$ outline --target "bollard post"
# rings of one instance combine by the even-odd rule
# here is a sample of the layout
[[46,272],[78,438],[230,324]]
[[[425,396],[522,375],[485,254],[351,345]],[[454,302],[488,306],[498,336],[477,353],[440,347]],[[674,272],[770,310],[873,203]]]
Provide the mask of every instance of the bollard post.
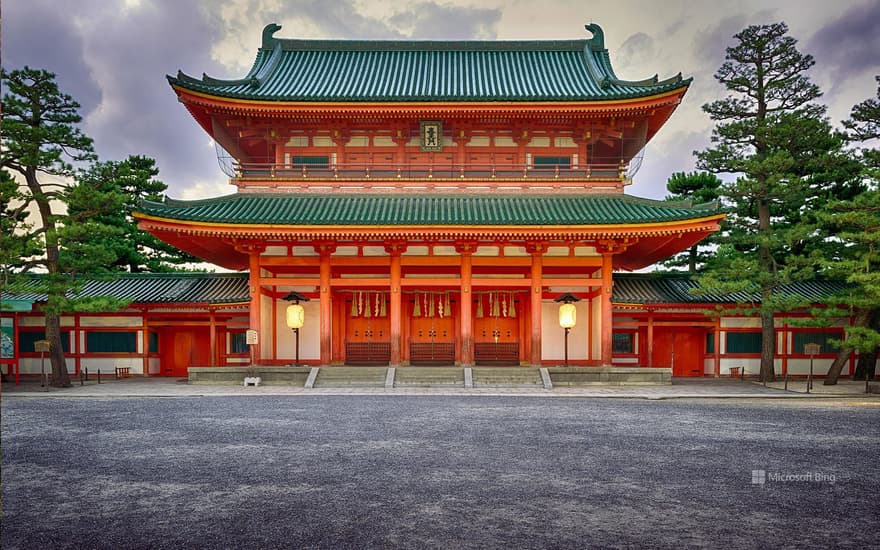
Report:
[[100,384],[101,382],[101,371],[99,368],[97,371],[97,383]]
[[788,383],[789,377],[788,372],[786,372],[784,384],[784,390],[787,391],[788,389]]
[[84,368],[85,376],[85,380],[88,381],[88,367]]

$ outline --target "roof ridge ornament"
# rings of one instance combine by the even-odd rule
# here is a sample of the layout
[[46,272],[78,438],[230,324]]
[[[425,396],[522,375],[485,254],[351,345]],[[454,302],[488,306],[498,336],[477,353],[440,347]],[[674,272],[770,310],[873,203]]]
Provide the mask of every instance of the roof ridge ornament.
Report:
[[588,39],[588,43],[590,44],[590,48],[594,51],[600,51],[605,50],[604,37],[604,32],[598,24],[592,22],[586,25],[585,24],[585,29],[593,34],[592,38]]
[[264,28],[262,32],[262,48],[268,50],[272,50],[279,41],[273,35],[283,27],[276,23],[269,23]]

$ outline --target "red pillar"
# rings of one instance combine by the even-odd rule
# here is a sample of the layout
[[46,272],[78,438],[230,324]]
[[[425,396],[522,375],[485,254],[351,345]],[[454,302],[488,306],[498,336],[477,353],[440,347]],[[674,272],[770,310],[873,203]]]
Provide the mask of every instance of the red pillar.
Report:
[[259,364],[261,357],[261,347],[260,343],[265,336],[262,332],[261,321],[261,298],[262,294],[259,280],[261,275],[260,262],[260,256],[261,250],[258,248],[253,248],[249,250],[249,291],[250,295],[249,314],[249,328],[257,331],[258,335],[258,343],[251,346],[252,350],[252,355],[251,359],[254,364]]
[[217,344],[216,321],[216,313],[213,308],[209,308],[209,334],[210,356],[210,367],[217,367]]
[[653,311],[649,309],[648,313],[647,324],[647,365],[650,369],[653,365],[653,347],[654,339],[653,334],[654,324]]
[[327,249],[321,249],[320,254],[319,294],[320,306],[319,310],[320,324],[320,361],[321,365],[330,365],[332,360],[332,313],[331,275],[330,256],[332,252]]
[[390,333],[390,343],[391,347],[390,362],[390,367],[398,367],[401,363],[401,251],[395,244],[390,251],[391,256],[390,261],[390,306],[389,311]]
[[531,248],[532,257],[531,270],[531,298],[530,302],[531,308],[531,351],[530,364],[533,366],[540,366],[542,357],[542,294],[543,290],[542,277],[543,254],[545,247],[541,245],[533,245]]
[[613,266],[613,255],[605,252],[602,256],[602,290],[601,294],[602,306],[601,312],[602,318],[601,322],[602,334],[601,351],[602,349],[601,360],[603,366],[610,366],[612,361],[613,341],[613,328],[612,324],[613,320],[612,300],[613,282],[612,276]]
[[473,245],[462,245],[459,251],[461,255],[460,278],[460,364],[464,367],[470,367],[473,363],[472,353],[473,347],[472,324],[472,306],[473,302],[471,289],[472,285],[472,259]]
[[720,340],[721,328],[720,317],[715,318],[714,345],[714,377],[720,377],[720,357],[721,351],[720,347],[721,345]]

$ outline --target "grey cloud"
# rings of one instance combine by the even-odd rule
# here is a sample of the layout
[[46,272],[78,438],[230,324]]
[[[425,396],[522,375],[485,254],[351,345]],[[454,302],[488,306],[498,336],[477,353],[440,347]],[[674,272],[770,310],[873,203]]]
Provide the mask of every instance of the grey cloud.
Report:
[[27,66],[36,69],[44,69],[54,73],[61,91],[70,95],[81,104],[83,114],[95,108],[101,100],[101,90],[99,85],[92,77],[83,57],[84,41],[72,24],[70,13],[60,9],[56,0],[32,0],[24,1],[5,2],[3,6],[3,51],[3,67],[8,70],[17,69]]
[[[614,54],[613,64],[619,68],[625,68],[636,65],[642,65],[651,58],[655,45],[652,37],[643,32],[638,32],[628,37]],[[646,77],[651,75],[644,75]]]
[[817,65],[830,72],[835,81],[844,80],[851,76],[858,75],[867,70],[875,74],[880,73],[880,3],[870,0],[863,4],[852,7],[838,18],[820,27],[807,43],[807,50],[817,59]]
[[[223,71],[209,58],[211,45],[216,29],[209,27],[203,14],[194,3],[171,0],[152,0],[132,9],[108,9],[105,2],[72,3],[65,7],[63,18],[56,2],[16,3],[4,13],[4,40],[4,60],[22,59],[32,66],[50,69],[57,73],[58,82],[81,103],[85,132],[95,140],[95,146],[101,160],[119,160],[133,153],[157,158],[161,179],[169,185],[169,194],[176,196],[195,181],[219,178],[220,173],[213,150],[206,145],[209,139],[177,101],[165,78],[180,67],[198,74],[202,71],[217,74]],[[46,21],[50,22],[54,46],[46,47],[36,37],[47,34]]]
[[479,39],[491,39],[497,35],[496,27],[501,17],[501,11],[497,9],[462,8],[432,3],[426,3],[411,7],[406,11],[395,15],[389,20],[393,25],[409,29],[408,35],[412,38],[421,39],[445,39],[456,40]]

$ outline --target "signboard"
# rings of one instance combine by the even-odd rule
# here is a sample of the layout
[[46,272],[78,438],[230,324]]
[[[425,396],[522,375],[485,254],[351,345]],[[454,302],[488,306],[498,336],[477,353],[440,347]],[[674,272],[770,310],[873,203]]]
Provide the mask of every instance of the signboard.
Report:
[[442,121],[420,121],[420,147],[421,151],[430,152],[438,152],[442,151]]
[[14,319],[12,318],[5,317],[0,319],[0,359],[15,359],[14,325]]
[[821,349],[820,345],[816,343],[808,343],[804,345],[804,354],[812,356],[819,354]]
[[248,329],[246,332],[246,345],[258,345],[258,334],[257,330],[253,329]]
[[34,342],[34,352],[50,352],[50,342],[47,340],[38,340]]

